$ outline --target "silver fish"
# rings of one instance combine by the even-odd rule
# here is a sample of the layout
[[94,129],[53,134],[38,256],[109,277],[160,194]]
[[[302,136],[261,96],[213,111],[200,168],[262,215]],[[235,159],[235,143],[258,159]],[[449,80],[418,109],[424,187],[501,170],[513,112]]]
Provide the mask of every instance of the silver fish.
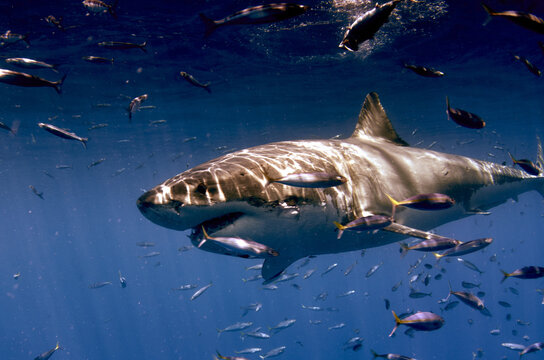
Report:
[[380,262],[380,263],[374,266],[370,269],[369,270],[366,274],[366,278],[368,278],[374,274],[383,264],[383,262]]
[[204,237],[198,245],[199,248],[208,241],[214,244],[208,246],[221,246],[228,254],[244,258],[266,258],[272,256],[277,256],[280,254],[273,249],[265,245],[249,240],[231,237],[210,237],[202,225],[202,230]]
[[94,63],[97,64],[113,64],[114,60],[113,58],[109,58],[94,56],[85,56],[81,58],[88,62]]
[[194,86],[199,87],[204,89],[209,93],[211,93],[210,84],[211,83],[208,83],[204,84],[195,79],[191,74],[189,74],[186,72],[181,71],[180,74],[181,77]]
[[272,327],[268,328],[274,333],[280,332],[279,331],[287,328],[290,327],[295,324],[296,320],[297,319],[288,319],[283,321]]
[[43,353],[38,356],[33,359],[35,360],[46,360],[50,358],[57,350],[62,349],[59,345],[58,341],[56,345],[53,349],[52,349]]
[[32,69],[50,69],[56,72],[56,65],[49,64],[42,61],[26,58],[9,58],[5,59],[5,61],[10,64],[23,68]]
[[115,8],[117,4],[118,0],[114,0],[116,1],[111,5],[107,4],[104,2],[100,0],[84,0],[82,3],[85,8],[91,12],[96,13],[102,13],[106,12],[113,16],[112,17],[116,18],[117,16],[115,12]]
[[106,282],[101,282],[93,283],[89,285],[89,288],[94,289],[96,289],[101,288],[105,286],[110,285],[113,283],[109,281],[104,281]]
[[38,123],[38,126],[52,134],[65,139],[78,141],[81,142],[85,149],[87,148],[86,144],[88,140],[88,138],[84,138],[77,135],[76,134],[65,129],[60,128],[55,126],[51,124],[42,123]]
[[212,286],[212,283],[209,284],[203,287],[198,290],[192,295],[190,299],[191,301],[194,300],[203,294],[206,290]]
[[145,53],[147,52],[146,48],[147,44],[148,43],[144,41],[143,43],[139,44],[127,42],[109,41],[104,41],[106,42],[101,42],[97,44],[99,46],[110,49],[120,50],[124,50],[137,48],[141,50]]
[[106,160],[105,158],[101,158],[101,159],[96,160],[91,163],[87,166],[90,169],[92,167],[96,166],[100,164]]
[[17,34],[12,32],[10,31],[12,30],[7,30],[4,34],[0,35],[0,45],[5,46],[3,45],[8,45],[16,43],[20,41],[23,41],[27,43],[27,45],[30,45],[30,42],[28,40],[28,35]]
[[251,354],[259,352],[263,351],[262,350],[262,348],[254,347],[256,348],[247,348],[239,351],[235,351],[235,353],[240,354]]
[[206,26],[205,37],[209,36],[213,31],[219,27],[229,25],[260,24],[275,22],[291,18],[302,14],[308,10],[309,6],[286,3],[277,3],[273,4],[269,4],[256,6],[247,8],[219,20],[213,20],[207,17],[203,14],[198,14]]
[[226,332],[231,332],[243,330],[248,328],[253,325],[253,322],[237,322],[237,323],[230,325],[223,329],[217,329],[218,334],[219,333]]
[[184,284],[186,285],[182,285],[176,288],[171,289],[173,290],[180,291],[184,291],[193,289],[197,287],[197,285],[193,284]]
[[7,84],[19,86],[24,87],[51,87],[55,89],[59,95],[62,91],[61,87],[67,75],[64,75],[60,80],[55,82],[44,79],[37,76],[32,75],[25,73],[4,69],[0,69],[0,81]]
[[286,346],[282,346],[273,349],[263,355],[259,355],[260,358],[264,360],[265,359],[269,357],[272,357],[277,356],[283,353],[286,348]]
[[128,112],[129,120],[133,119],[132,118],[133,113],[139,110],[143,102],[148,99],[148,94],[144,94],[134,98],[130,103],[128,108]]
[[331,264],[321,275],[322,276],[323,276],[331,271],[339,265],[336,263]]

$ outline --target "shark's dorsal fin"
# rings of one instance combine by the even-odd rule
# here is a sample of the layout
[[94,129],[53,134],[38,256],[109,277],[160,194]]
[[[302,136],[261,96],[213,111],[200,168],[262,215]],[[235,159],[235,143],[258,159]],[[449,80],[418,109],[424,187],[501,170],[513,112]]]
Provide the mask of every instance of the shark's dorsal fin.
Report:
[[371,92],[366,97],[362,107],[356,127],[351,137],[353,138],[369,136],[385,139],[401,146],[408,146],[410,145],[401,139],[394,129],[381,104],[377,93]]

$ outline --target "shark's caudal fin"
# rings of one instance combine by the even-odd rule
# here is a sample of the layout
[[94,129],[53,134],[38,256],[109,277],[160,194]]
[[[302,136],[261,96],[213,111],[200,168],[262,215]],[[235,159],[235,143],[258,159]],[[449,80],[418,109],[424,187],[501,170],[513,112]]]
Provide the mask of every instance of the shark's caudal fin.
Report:
[[263,265],[261,272],[262,276],[265,281],[265,284],[271,282],[282,274],[285,269],[292,263],[297,259],[287,258],[289,257],[284,257],[280,255],[275,257],[266,258]]
[[371,92],[366,97],[362,107],[357,125],[351,137],[353,138],[366,136],[370,136],[382,138],[401,146],[408,146],[408,143],[401,139],[394,129],[381,104],[377,93]]

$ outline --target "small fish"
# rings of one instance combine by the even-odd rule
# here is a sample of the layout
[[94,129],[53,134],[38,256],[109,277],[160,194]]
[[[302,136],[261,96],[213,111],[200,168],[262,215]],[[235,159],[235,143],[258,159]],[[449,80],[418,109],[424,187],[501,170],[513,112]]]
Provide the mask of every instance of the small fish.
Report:
[[505,347],[512,350],[519,351],[524,350],[526,346],[524,345],[512,343],[502,343],[501,346]]
[[463,264],[463,265],[471,270],[472,270],[481,274],[483,273],[476,265],[467,260],[461,258],[457,258],[457,261]]
[[25,42],[30,46],[30,42],[28,40],[28,35],[17,34],[12,32],[11,31],[11,30],[7,30],[4,34],[0,35],[0,45],[5,46],[6,44],[9,45],[14,44],[20,41],[24,41]]
[[414,289],[411,289],[409,296],[411,298],[417,299],[427,297],[432,297],[432,293],[429,293],[419,292]]
[[359,337],[353,337],[344,344],[344,351],[348,349],[350,349],[354,351],[358,351],[359,350],[362,348],[362,344],[364,340],[363,338]]
[[474,309],[481,311],[485,309],[485,306],[482,300],[475,295],[474,294],[462,291],[453,291],[450,283],[450,290],[448,296],[446,299],[446,302],[452,294],[453,295],[455,296],[464,303]]
[[115,177],[120,175],[127,170],[125,169],[127,168],[121,168],[117,170],[112,174],[112,177]]
[[447,108],[446,112],[449,118],[459,125],[467,128],[474,129],[480,129],[485,127],[486,123],[477,115],[460,109],[452,108],[451,109],[449,99],[446,95],[446,100]]
[[87,166],[89,170],[92,167],[96,166],[100,164],[106,160],[105,158],[101,158],[101,159],[96,160],[91,163]]
[[269,357],[272,357],[277,356],[283,353],[286,348],[286,346],[280,346],[282,347],[278,347],[271,350],[265,354],[263,355],[259,355],[260,358],[264,360],[265,359]]
[[498,304],[502,306],[502,307],[509,308],[512,306],[511,304],[505,301],[498,301]]
[[202,225],[202,230],[204,238],[198,245],[199,249],[206,241],[209,241],[220,246],[232,255],[245,258],[266,258],[271,256],[274,257],[279,255],[279,253],[273,249],[265,245],[249,240],[231,237],[210,237],[206,232]]
[[436,210],[445,209],[449,208],[455,204],[455,200],[445,194],[433,193],[429,193],[425,194],[420,194],[413,196],[401,201],[397,201],[387,194],[386,195],[393,204],[393,212],[392,217],[394,217],[395,209],[396,207],[401,206],[408,207],[413,209],[422,210]]
[[59,95],[61,92],[61,88],[64,81],[66,77],[66,73],[60,80],[55,82],[44,79],[37,76],[32,75],[25,73],[4,69],[0,69],[0,81],[7,84],[25,87],[51,87],[55,89]]
[[390,353],[384,354],[377,354],[375,351],[371,349],[371,351],[373,355],[373,359],[379,357],[391,360],[414,360],[416,359],[412,358],[402,355]]
[[517,160],[509,153],[508,153],[512,160],[514,164],[514,165],[518,165],[526,172],[531,175],[538,176],[540,173],[540,169],[531,161],[527,159],[523,159]]
[[385,309],[388,310],[390,309],[390,301],[388,299],[384,299]]
[[426,77],[435,78],[444,76],[444,73],[440,71],[434,69],[415,65],[405,64],[403,66],[408,69],[412,70],[415,73],[421,76]]
[[391,290],[392,292],[396,292],[398,289],[402,284],[402,280],[401,279],[398,283],[394,284],[394,285]]
[[366,12],[355,20],[348,28],[339,46],[341,48],[354,52],[358,50],[360,44],[373,38],[376,33],[385,23],[389,21],[389,17],[396,6],[401,0],[393,0],[381,5],[377,3],[373,9]]
[[201,296],[206,290],[212,286],[212,283],[209,284],[199,289],[191,296],[190,300],[192,301]]
[[148,94],[144,94],[134,98],[130,103],[128,107],[128,112],[129,120],[131,120],[133,115],[136,111],[140,110],[141,105],[144,101],[148,99]]
[[118,272],[119,277],[120,285],[122,288],[126,288],[127,284],[126,278],[121,274],[120,269]]
[[509,287],[508,290],[512,293],[516,295],[519,295],[519,291],[516,289],[512,287]]
[[251,332],[245,333],[241,333],[241,336],[247,336],[258,339],[269,339],[271,336],[269,334],[256,330]]
[[44,62],[27,58],[8,58],[4,60],[10,64],[12,64],[21,68],[34,69],[50,69],[56,72],[56,65],[49,64]]
[[55,126],[51,124],[42,123],[38,123],[38,126],[52,134],[65,139],[78,141],[81,142],[85,149],[87,148],[86,144],[88,140],[88,138],[84,138],[77,135],[76,134],[65,129],[60,128]]
[[458,301],[451,301],[444,307],[444,311],[448,311],[458,306],[460,302]]
[[13,274],[13,276],[12,276],[14,280],[18,280],[19,279],[21,275],[19,271],[18,273]]
[[516,270],[510,273],[508,273],[502,270],[501,271],[503,274],[503,278],[501,281],[501,283],[505,281],[508,277],[514,277],[522,279],[534,279],[544,277],[544,267],[534,266],[527,266]]
[[317,172],[313,173],[298,173],[287,175],[278,179],[268,178],[268,184],[275,183],[279,183],[285,185],[296,187],[307,188],[322,188],[335,187],[343,184],[347,182],[346,178],[340,175],[323,172]]
[[249,311],[253,311],[257,312],[261,310],[263,305],[260,303],[253,303],[249,305],[241,308],[244,312],[243,313],[241,316],[243,317],[247,315]]
[[216,351],[217,357],[214,357],[215,360],[221,359],[226,360],[248,360],[248,359],[243,357],[225,356],[221,355],[218,351]]
[[140,241],[142,242],[137,242],[136,245],[142,247],[151,247],[155,246],[155,243],[154,242],[150,242]]
[[33,185],[29,185],[29,189],[37,196],[41,198],[43,200],[44,200],[43,193],[44,192],[38,192],[38,191]]
[[328,292],[324,291],[314,298],[317,301],[324,301],[326,300],[328,296]]
[[96,289],[104,287],[113,283],[109,281],[104,281],[106,282],[99,282],[90,284],[89,287],[91,289]]
[[53,349],[52,349],[43,353],[33,359],[36,360],[46,360],[50,358],[57,350],[62,350],[61,346],[60,348],[58,341],[56,345]]
[[176,288],[174,288],[171,290],[182,291],[191,290],[197,287],[197,285],[193,284],[184,284],[186,285],[182,285]]
[[520,353],[520,357],[526,354],[538,351],[543,349],[544,347],[544,342],[536,342],[538,343],[534,343],[524,348]]
[[383,262],[380,262],[380,263],[376,265],[371,268],[370,268],[366,274],[366,278],[368,278],[374,274],[383,264]]
[[462,281],[462,287],[468,289],[476,288],[480,288],[481,284],[475,284],[470,282]]
[[345,297],[355,294],[356,291],[354,290],[351,290],[347,291],[336,296],[339,298],[342,297]]
[[303,305],[301,305],[303,309],[306,309],[314,311],[323,311],[324,309],[320,307],[316,306],[306,306],[302,304]]
[[52,26],[53,26],[62,31],[65,31],[65,29],[63,25],[62,24],[63,19],[64,18],[60,17],[58,19],[54,16],[52,15],[48,15],[44,20],[49,24]]
[[160,252],[156,251],[152,252],[150,252],[144,255],[138,257],[143,258],[148,258],[155,257],[160,255]]
[[251,354],[259,352],[263,351],[262,350],[262,348],[254,347],[256,348],[247,348],[239,351],[235,351],[235,353],[240,354]]
[[73,169],[73,166],[72,165],[62,164],[57,164],[55,167],[56,169],[61,170]]
[[382,215],[372,215],[358,218],[350,222],[345,225],[341,225],[341,224],[335,221],[334,224],[339,230],[337,238],[340,239],[342,235],[345,230],[360,231],[364,231],[371,230],[380,229],[387,226],[391,224],[393,220],[391,217]]
[[291,18],[302,14],[308,10],[309,6],[287,3],[276,3],[272,4],[269,4],[250,7],[234,13],[220,20],[213,20],[207,17],[203,14],[198,14],[205,25],[205,37],[209,36],[212,33],[219,27],[229,25],[237,25],[262,24],[275,22]]
[[338,265],[338,263],[334,263],[330,265],[321,275],[322,276],[326,275],[327,274],[337,267]]
[[303,279],[307,279],[317,270],[315,269],[311,269],[309,270],[303,275]]
[[395,319],[395,326],[389,335],[390,338],[397,329],[399,325],[406,325],[416,330],[423,331],[430,331],[438,329],[442,327],[444,323],[444,319],[438,315],[431,312],[417,312],[402,319],[399,318],[393,310],[392,313]]
[[265,290],[277,290],[279,287],[277,285],[273,284],[267,284],[262,288]]
[[436,258],[440,259],[443,257],[450,257],[464,255],[478,251],[488,246],[493,242],[493,238],[481,238],[473,240],[464,242],[452,248],[446,250],[441,254],[433,253]]
[[114,60],[113,58],[109,58],[94,56],[86,56],[82,57],[82,59],[88,62],[98,64],[113,64]]
[[510,11],[497,12],[493,10],[486,4],[482,3],[484,10],[488,13],[489,17],[500,17],[508,20],[520,26],[535,32],[542,34],[544,34],[544,20],[532,14],[524,12],[519,11],[515,11],[509,10]]
[[115,8],[117,4],[118,0],[114,0],[116,1],[111,5],[107,4],[104,2],[100,0],[84,0],[82,3],[84,7],[88,9],[90,12],[97,13],[101,13],[108,12],[113,18],[117,18],[117,16],[115,12]]
[[273,332],[274,334],[295,324],[296,320],[297,319],[289,319],[282,321],[273,327],[269,327],[269,330]]
[[263,278],[261,274],[257,274],[253,276],[248,278],[242,278],[243,283],[244,282],[248,282],[260,280]]
[[431,239],[425,240],[411,246],[409,246],[403,243],[400,243],[402,255],[406,254],[408,250],[413,250],[425,252],[431,252],[445,250],[456,246],[461,244],[462,242],[458,240],[445,237],[437,236],[433,236]]
[[248,328],[252,326],[253,324],[253,322],[239,322],[234,324],[233,324],[223,329],[217,329],[217,332],[220,333],[225,332],[229,332],[240,331]]
[[132,49],[137,48],[141,50],[145,53],[147,52],[146,48],[147,44],[148,43],[144,41],[143,43],[139,44],[127,42],[109,41],[104,41],[106,42],[101,42],[97,44],[99,46],[110,49],[121,50]]
[[97,124],[93,125],[87,129],[89,130],[89,131],[98,129],[107,127],[109,125],[106,123],[100,123],[102,124]]
[[345,276],[349,275],[353,270],[357,263],[357,261],[356,261],[345,270],[344,275]]
[[185,72],[181,71],[179,75],[192,85],[198,87],[205,89],[208,93],[211,93],[210,84],[211,83],[208,83],[204,84],[195,79],[192,75]]
[[518,55],[514,55],[514,59],[519,61],[523,63],[531,73],[538,77],[540,77],[542,74],[540,70],[527,59],[523,57]]
[[516,323],[519,325],[523,326],[527,326],[531,324],[530,322],[523,321],[519,319],[515,321],[517,322]]
[[341,323],[328,327],[329,332],[331,330],[333,330],[340,329],[345,327],[347,325],[344,323]]

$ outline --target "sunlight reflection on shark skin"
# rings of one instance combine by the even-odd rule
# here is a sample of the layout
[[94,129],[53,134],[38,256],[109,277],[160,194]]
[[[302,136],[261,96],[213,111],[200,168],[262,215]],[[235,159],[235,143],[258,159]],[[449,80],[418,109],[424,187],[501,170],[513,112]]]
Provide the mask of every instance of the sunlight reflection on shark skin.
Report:
[[[350,138],[335,140],[306,140],[278,142],[241,150],[204,163],[171,178],[142,195],[137,202],[137,206],[145,217],[158,225],[177,230],[193,229],[190,239],[196,245],[202,237],[201,225],[216,236],[233,236],[258,242],[279,251],[279,256],[265,259],[262,272],[265,279],[274,278],[290,264],[300,258],[311,255],[343,252],[384,245],[401,240],[409,235],[428,239],[431,234],[424,231],[491,208],[532,189],[543,193],[544,178],[530,175],[513,168],[460,156],[411,147],[398,136],[387,117],[376,93],[370,93],[365,99],[355,131]],[[448,209],[430,213],[411,209],[398,209],[394,223],[378,232],[347,233],[338,241],[334,221],[344,224],[359,217],[380,214],[391,215],[392,206],[385,193],[399,199],[423,193],[442,193],[454,198],[456,205]],[[306,173],[321,172],[340,175],[349,180],[340,186],[314,189],[289,186],[276,183],[269,183],[269,179],[296,173]],[[212,252],[225,253],[223,249],[211,243],[202,245],[201,249]],[[538,164],[542,168],[542,151],[539,145]]]

